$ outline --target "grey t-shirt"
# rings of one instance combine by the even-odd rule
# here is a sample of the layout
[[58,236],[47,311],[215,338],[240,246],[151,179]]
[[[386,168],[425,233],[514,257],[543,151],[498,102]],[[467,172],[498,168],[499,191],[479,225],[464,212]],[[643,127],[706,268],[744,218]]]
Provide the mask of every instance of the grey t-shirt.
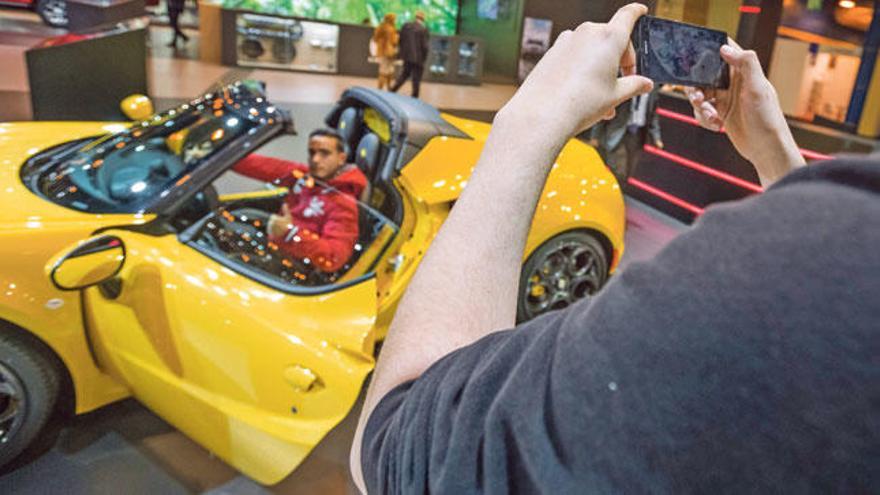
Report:
[[369,418],[363,442],[362,467],[370,493],[643,493],[647,492],[750,493],[880,493],[880,195],[880,161],[853,160],[811,165],[792,174],[760,196],[712,208],[689,230],[666,247],[654,260],[624,269],[593,299],[484,338],[443,358],[417,379],[389,391]]

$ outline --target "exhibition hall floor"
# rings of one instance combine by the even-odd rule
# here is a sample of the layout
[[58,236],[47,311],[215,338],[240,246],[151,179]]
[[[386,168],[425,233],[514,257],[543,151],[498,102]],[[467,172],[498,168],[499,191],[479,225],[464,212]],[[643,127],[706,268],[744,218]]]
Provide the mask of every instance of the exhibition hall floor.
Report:
[[[361,402],[319,445],[295,472],[274,487],[263,487],[241,475],[133,400],[125,400],[81,417],[54,421],[54,430],[34,456],[0,474],[0,493],[29,494],[175,494],[198,493],[221,494],[335,494],[356,493],[347,473],[348,453]],[[291,158],[305,161],[305,140],[309,130],[321,126],[324,115],[344,89],[353,85],[374,85],[372,79],[267,71],[248,71],[194,61],[197,51],[197,35],[185,48],[176,52],[165,46],[170,32],[167,28],[151,28],[150,90],[160,109],[182,102],[220,82],[248,76],[267,82],[269,96],[276,104],[291,111],[300,134],[285,141]],[[25,118],[29,110],[26,68],[21,55],[41,37],[57,34],[53,29],[27,25],[39,22],[34,15],[24,11],[0,12],[0,101],[0,121]],[[687,227],[637,201],[627,199],[626,248],[621,267],[650,258]],[[425,83],[422,96],[428,102],[450,112],[488,119],[515,91],[514,86],[485,84],[476,88]]]

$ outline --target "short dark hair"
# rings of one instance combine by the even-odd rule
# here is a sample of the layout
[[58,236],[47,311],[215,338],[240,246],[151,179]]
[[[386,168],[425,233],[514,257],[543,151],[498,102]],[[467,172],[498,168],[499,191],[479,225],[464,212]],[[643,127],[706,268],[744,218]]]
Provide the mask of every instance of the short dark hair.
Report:
[[347,152],[347,151],[344,139],[338,131],[328,128],[320,128],[312,131],[309,135],[309,139],[317,136],[334,138],[337,143],[337,151],[342,152]]

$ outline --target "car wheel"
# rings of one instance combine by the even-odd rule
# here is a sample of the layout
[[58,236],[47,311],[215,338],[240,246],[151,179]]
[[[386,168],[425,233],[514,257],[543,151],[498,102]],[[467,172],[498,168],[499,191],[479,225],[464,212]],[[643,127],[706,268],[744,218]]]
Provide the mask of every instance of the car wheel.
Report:
[[66,0],[38,0],[36,10],[44,22],[49,26],[62,28],[67,27],[69,22],[68,13],[68,8]]
[[559,235],[549,240],[533,252],[524,265],[520,281],[520,292],[518,300],[517,320],[521,322],[529,320],[550,311],[567,307],[579,300],[598,291],[607,280],[609,267],[608,257],[602,245],[595,236],[587,232],[571,231]]
[[21,336],[9,333],[0,333],[0,468],[14,459],[36,439],[52,414],[58,394],[60,383],[60,377],[50,358]]

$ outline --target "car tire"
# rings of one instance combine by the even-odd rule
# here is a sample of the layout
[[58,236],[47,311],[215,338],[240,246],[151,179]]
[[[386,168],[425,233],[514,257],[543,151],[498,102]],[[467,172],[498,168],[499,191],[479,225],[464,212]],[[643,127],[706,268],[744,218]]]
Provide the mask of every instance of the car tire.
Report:
[[66,28],[69,23],[68,5],[66,0],[38,0],[35,10],[42,19],[44,23],[52,27],[61,28]]
[[524,265],[521,274],[517,310],[517,321],[521,322],[529,320],[552,310],[564,308],[598,291],[607,281],[609,270],[608,254],[602,244],[595,235],[584,231],[570,231],[558,235],[548,240],[531,254]]
[[30,342],[27,338],[0,328],[0,468],[10,463],[38,437],[53,413],[60,387],[60,377],[57,369],[48,353]]

